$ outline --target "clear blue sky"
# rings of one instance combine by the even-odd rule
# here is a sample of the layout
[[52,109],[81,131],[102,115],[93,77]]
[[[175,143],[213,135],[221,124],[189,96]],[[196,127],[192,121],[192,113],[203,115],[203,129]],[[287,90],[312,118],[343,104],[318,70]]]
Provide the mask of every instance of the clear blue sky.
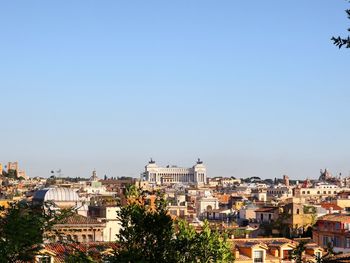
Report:
[[138,176],[151,156],[161,164],[192,165],[198,156],[207,164],[209,176],[257,176],[272,178],[287,174],[294,178],[317,177],[320,168],[328,167],[333,172],[350,173],[350,89],[349,76],[350,50],[339,50],[329,41],[332,35],[345,35],[349,22],[344,11],[349,5],[344,0],[254,1],[193,1],[85,1],[0,1],[0,111],[2,119],[0,133],[0,163],[17,159],[30,176],[48,176],[50,170],[61,168],[66,176],[88,176],[95,167],[99,175],[119,176],[126,175]]

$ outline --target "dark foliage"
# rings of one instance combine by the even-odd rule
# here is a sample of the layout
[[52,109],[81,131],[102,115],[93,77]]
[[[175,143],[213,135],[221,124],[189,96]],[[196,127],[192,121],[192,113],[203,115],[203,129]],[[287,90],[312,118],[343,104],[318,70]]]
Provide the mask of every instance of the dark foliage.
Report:
[[[331,41],[332,40],[334,44],[335,45],[340,48],[344,46],[344,47],[349,48],[350,48],[350,36],[346,37],[342,37],[338,36],[339,37],[332,37]],[[350,19],[350,9],[348,9],[344,11],[346,12],[349,19]],[[350,31],[350,28],[348,28],[348,31]]]
[[293,251],[292,254],[292,259],[297,263],[302,263],[303,261],[303,254],[306,249],[305,245],[306,243],[305,241],[301,241]]
[[16,179],[17,177],[17,171],[12,169],[10,169],[6,172],[7,171],[3,171],[2,175],[5,177],[13,179]]
[[14,202],[9,204],[8,208],[1,207],[0,216],[0,263],[9,263],[21,261],[27,262],[33,260],[34,257],[41,248],[41,244],[43,243],[44,235],[48,230],[49,233],[54,224],[70,213],[65,210],[60,212],[50,209],[50,204],[45,204],[45,207],[34,206],[30,203],[24,202]]

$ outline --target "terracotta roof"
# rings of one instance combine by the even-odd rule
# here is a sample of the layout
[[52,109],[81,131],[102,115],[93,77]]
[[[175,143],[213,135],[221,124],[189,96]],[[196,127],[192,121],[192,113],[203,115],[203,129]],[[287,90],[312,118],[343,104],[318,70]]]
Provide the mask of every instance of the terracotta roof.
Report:
[[244,247],[248,245],[265,244],[270,247],[270,243],[273,246],[286,244],[287,243],[291,243],[295,244],[298,243],[290,239],[284,238],[248,238],[246,239],[231,239],[230,241],[235,245]]
[[230,197],[230,195],[224,194],[218,194],[214,196],[217,197],[220,203],[229,203]]
[[250,248],[257,245],[260,246],[265,247],[266,249],[268,248],[265,243],[252,241],[246,241],[248,242],[236,243],[235,244],[236,246],[241,247]]
[[105,224],[97,220],[90,217],[86,217],[78,214],[75,214],[67,218],[65,218],[62,222],[61,220],[60,224],[75,225],[82,225],[101,224]]
[[54,243],[46,244],[44,249],[55,254],[55,262],[65,262],[65,257],[70,254],[74,252],[73,251],[77,250],[86,253],[88,250],[89,254],[92,254],[98,253],[100,254],[110,249],[114,250],[118,248],[118,244],[114,242],[96,242],[87,244],[83,243],[75,244],[70,244]]
[[[240,252],[239,257],[238,257],[234,260],[238,262],[243,261],[247,261],[252,259],[252,258],[241,252],[239,248],[243,248],[250,247],[257,245],[260,245],[268,247],[281,246],[285,244],[289,244],[293,246],[295,246],[299,243],[287,238],[250,238],[246,239],[233,239],[229,240],[232,242],[234,248],[236,245],[236,249]],[[269,253],[269,251],[267,251],[266,255],[266,259],[269,260],[275,260],[277,259],[274,255]]]
[[319,217],[318,221],[324,221],[341,222],[350,222],[350,214],[330,214],[326,215]]
[[343,208],[335,204],[331,203],[321,203],[321,207],[326,209],[328,210],[332,208],[334,210],[343,210]]
[[278,247],[278,248],[286,244],[288,244],[294,247],[296,244],[296,242],[294,242],[291,240],[287,241],[287,242],[283,240],[275,240],[268,244],[269,247]]

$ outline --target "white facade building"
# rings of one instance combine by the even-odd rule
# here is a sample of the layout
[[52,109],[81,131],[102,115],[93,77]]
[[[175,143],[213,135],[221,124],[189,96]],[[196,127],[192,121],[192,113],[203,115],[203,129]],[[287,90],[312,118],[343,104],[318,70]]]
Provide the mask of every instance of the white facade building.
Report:
[[203,213],[206,212],[210,212],[213,210],[218,210],[219,208],[219,200],[215,197],[201,197],[197,200],[196,204],[197,216],[199,216]]
[[199,159],[193,167],[189,168],[183,168],[175,166],[160,167],[151,159],[149,163],[145,167],[145,171],[144,175],[145,179],[150,183],[159,185],[164,184],[177,184],[175,183],[192,184],[201,185],[206,184],[207,178],[206,172],[206,168],[203,164],[203,162]]
[[335,197],[338,193],[350,190],[349,188],[345,188],[337,186],[338,185],[323,184],[319,184],[313,187],[307,187],[295,188],[294,191],[294,196],[299,198],[312,199],[317,199],[331,197]]

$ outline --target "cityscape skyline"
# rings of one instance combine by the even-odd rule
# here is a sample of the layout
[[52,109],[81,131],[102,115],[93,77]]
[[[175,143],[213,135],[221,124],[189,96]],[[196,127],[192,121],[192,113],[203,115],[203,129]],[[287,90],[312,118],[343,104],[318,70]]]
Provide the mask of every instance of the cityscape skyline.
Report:
[[274,178],[287,174],[293,179],[318,178],[320,169],[328,168],[335,174],[349,175],[350,144],[348,137],[350,109],[348,103],[350,92],[347,86],[349,53],[332,45],[330,38],[346,31],[346,1],[309,1],[291,2],[241,2],[223,1],[219,4],[208,1],[179,1],[172,3],[157,1],[129,3],[76,1],[72,3],[49,3],[45,1],[17,4],[12,2],[2,3],[0,10],[0,27],[4,41],[0,41],[0,109],[3,119],[1,131],[0,158],[1,162],[18,161],[29,176],[49,176],[52,169],[61,169],[66,176],[88,177],[94,168],[103,176],[138,176],[151,156],[162,164],[175,164],[188,167],[199,157],[207,164],[208,176],[225,176]]
[[[46,174],[41,176],[37,175],[29,175],[29,177],[38,177],[49,178],[50,176],[61,177],[63,178],[68,177],[73,178],[77,177],[84,178],[90,178],[91,174],[95,174],[100,178],[106,177],[111,178],[132,177],[137,179],[145,177],[145,171],[149,171],[146,167],[150,164],[156,164],[159,168],[172,170],[173,169],[179,169],[185,170],[192,169],[195,165],[199,163],[203,163],[207,171],[207,164],[198,157],[197,161],[187,165],[180,165],[168,162],[157,162],[151,157],[148,162],[144,166],[145,169],[128,174],[122,174],[116,175],[109,173],[107,167],[100,170],[94,168],[88,171],[86,170],[83,175],[75,175],[69,172],[67,173],[60,168],[54,168],[46,172]],[[291,180],[298,180],[302,181],[306,179],[317,180],[323,173],[328,172],[332,176],[339,178],[343,178],[350,177],[350,173],[344,173],[340,171],[333,171],[328,168],[322,168],[318,170],[318,174],[314,174],[313,176],[308,176],[304,178],[292,177]],[[259,177],[264,180],[265,179],[284,178],[285,175],[289,177],[289,173],[283,173],[279,175],[273,176],[273,175],[266,177],[255,174],[244,176],[228,174],[212,174],[211,175],[209,171],[208,178],[213,178],[218,177],[227,178],[231,177],[239,179],[254,177]],[[27,170],[22,166],[20,162],[0,162],[0,168],[7,172],[13,165],[17,165],[16,166],[15,170],[19,169],[20,173],[22,173],[27,177]]]

